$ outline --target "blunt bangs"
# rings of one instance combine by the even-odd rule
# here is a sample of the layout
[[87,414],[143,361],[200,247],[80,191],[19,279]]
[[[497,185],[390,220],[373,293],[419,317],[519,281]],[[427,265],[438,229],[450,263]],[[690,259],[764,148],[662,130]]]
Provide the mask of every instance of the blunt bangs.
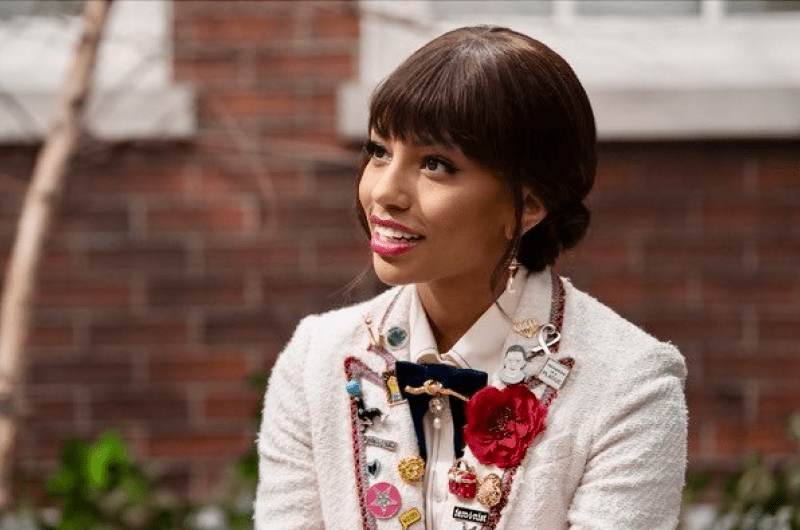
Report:
[[467,156],[481,162],[487,160],[482,148],[497,126],[490,121],[490,113],[480,111],[487,108],[486,95],[489,91],[475,55],[464,48],[476,45],[470,41],[455,46],[443,45],[424,48],[413,55],[404,63],[376,89],[371,101],[369,129],[384,137],[423,145],[436,144],[458,148]]

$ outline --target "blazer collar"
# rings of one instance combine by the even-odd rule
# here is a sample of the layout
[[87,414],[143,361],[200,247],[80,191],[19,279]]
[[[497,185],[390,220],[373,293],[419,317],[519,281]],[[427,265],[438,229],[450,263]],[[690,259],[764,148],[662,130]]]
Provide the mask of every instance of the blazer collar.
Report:
[[[376,330],[383,335],[385,347],[397,360],[414,361],[410,348],[412,327],[411,322],[412,305],[414,302],[415,288],[412,284],[398,288],[395,295],[389,298],[390,302],[374,313]],[[521,294],[512,318],[514,324],[533,319],[540,326],[548,323],[550,319],[553,281],[559,281],[549,267],[542,272],[532,273],[521,267],[517,275],[525,274],[525,282],[520,282]],[[527,349],[534,347],[537,343],[535,336],[527,337],[510,329],[506,335],[501,347],[497,352],[494,363],[482,363],[490,374],[495,373],[502,367],[503,354],[511,345],[520,345]]]

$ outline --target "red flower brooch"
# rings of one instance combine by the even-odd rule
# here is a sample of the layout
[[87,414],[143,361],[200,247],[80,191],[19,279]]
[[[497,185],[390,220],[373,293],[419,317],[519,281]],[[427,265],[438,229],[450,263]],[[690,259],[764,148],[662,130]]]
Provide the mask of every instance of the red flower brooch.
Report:
[[466,443],[479,462],[504,468],[514,467],[520,463],[533,439],[545,429],[545,421],[547,409],[526,385],[510,385],[502,390],[488,386],[475,393],[466,406],[467,423],[464,430]]

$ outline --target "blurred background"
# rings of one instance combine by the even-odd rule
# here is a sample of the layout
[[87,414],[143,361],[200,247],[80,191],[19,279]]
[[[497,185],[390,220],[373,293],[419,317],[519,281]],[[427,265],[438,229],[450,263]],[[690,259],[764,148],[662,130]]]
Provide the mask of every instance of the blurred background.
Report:
[[[563,275],[651,333],[678,346],[688,364],[689,470],[711,486],[693,499],[721,503],[724,475],[758,463],[762,479],[798,454],[787,425],[800,400],[800,2],[727,0],[599,0],[481,1],[421,0],[218,1],[114,0],[102,46],[84,132],[69,169],[40,267],[31,336],[23,358],[23,400],[12,464],[15,497],[41,506],[55,505],[46,486],[60,464],[66,440],[76,436],[90,443],[110,428],[119,433],[131,456],[158,477],[158,489],[197,502],[216,496],[232,464],[252,451],[264,377],[301,316],[371,297],[384,288],[371,274],[347,288],[369,265],[368,248],[353,212],[355,181],[371,89],[414,49],[450,28],[479,23],[506,25],[541,40],[567,58],[588,90],[598,120],[600,160],[596,186],[589,200],[594,216],[588,238],[558,264]],[[82,1],[5,1],[0,2],[0,261],[5,269],[36,156],[50,127],[81,26]]]

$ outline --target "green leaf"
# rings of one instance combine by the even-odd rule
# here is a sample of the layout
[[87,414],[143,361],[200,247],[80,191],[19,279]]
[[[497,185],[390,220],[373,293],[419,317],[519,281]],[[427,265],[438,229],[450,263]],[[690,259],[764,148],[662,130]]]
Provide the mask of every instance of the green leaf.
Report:
[[88,474],[89,484],[95,489],[102,491],[106,491],[112,487],[112,467],[119,464],[126,465],[126,452],[122,441],[118,434],[113,433],[105,433],[91,448],[88,455]]
[[86,443],[80,440],[74,439],[68,441],[62,451],[61,462],[58,470],[49,478],[47,489],[50,494],[57,497],[66,497],[76,492],[81,486],[84,464],[86,458],[87,448]]

